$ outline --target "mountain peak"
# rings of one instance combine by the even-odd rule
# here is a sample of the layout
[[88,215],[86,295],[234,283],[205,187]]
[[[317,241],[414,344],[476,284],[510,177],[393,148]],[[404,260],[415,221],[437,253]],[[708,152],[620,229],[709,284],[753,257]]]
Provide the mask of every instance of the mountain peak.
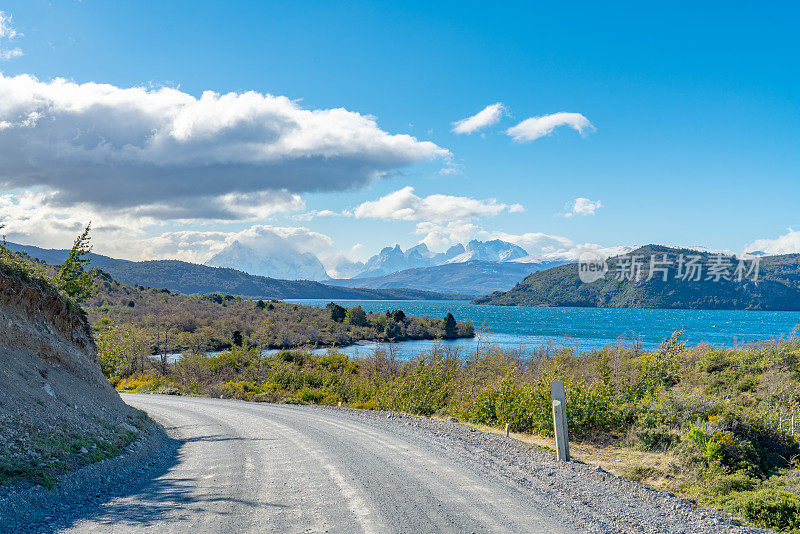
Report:
[[425,267],[431,267],[448,263],[462,263],[470,261],[495,262],[511,262],[528,256],[528,252],[516,245],[496,239],[484,242],[473,239],[466,246],[460,243],[452,246],[444,253],[433,253],[425,243],[420,243],[403,252],[400,246],[396,244],[394,248],[386,247],[366,262],[364,270],[354,278],[363,278],[381,276],[404,270]]

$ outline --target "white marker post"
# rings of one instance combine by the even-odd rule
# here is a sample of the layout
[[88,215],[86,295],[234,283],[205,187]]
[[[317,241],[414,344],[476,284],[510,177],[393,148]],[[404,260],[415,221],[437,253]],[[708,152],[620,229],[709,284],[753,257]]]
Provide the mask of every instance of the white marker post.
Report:
[[562,381],[555,381],[551,383],[551,394],[553,414],[554,430],[556,445],[557,461],[570,461],[568,441],[568,428],[566,412],[566,400],[564,384]]

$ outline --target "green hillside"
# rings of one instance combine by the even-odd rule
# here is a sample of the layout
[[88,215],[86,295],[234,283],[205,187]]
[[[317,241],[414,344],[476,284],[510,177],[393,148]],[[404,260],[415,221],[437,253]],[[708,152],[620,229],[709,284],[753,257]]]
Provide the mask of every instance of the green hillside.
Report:
[[[578,263],[567,264],[531,274],[507,292],[496,292],[476,300],[475,304],[533,306],[557,306],[702,309],[769,310],[800,310],[800,254],[760,257],[757,281],[752,280],[752,274],[739,281],[735,279],[735,269],[739,261],[731,256],[722,258],[731,262],[730,279],[710,277],[709,266],[720,258],[718,254],[653,245],[648,245],[630,253],[608,259],[609,269],[605,276],[591,283],[583,283],[578,276]],[[684,258],[699,256],[698,264],[706,266],[699,279],[681,279],[678,259],[682,254]],[[650,259],[654,254],[660,261],[665,253],[673,265],[665,266],[666,282],[662,271],[656,271],[650,277]],[[638,278],[619,276],[637,255],[643,267]],[[747,268],[752,266],[748,261]]]

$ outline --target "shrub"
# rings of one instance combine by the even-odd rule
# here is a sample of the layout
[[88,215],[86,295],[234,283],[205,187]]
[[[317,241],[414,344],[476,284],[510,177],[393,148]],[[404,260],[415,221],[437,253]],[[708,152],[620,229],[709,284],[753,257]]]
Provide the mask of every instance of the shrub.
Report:
[[362,327],[368,325],[367,317],[365,312],[361,306],[353,306],[355,307],[348,308],[346,314],[346,321],[350,324],[356,326]]
[[755,488],[759,481],[743,472],[737,472],[730,474],[725,474],[719,475],[712,480],[710,484],[711,493],[717,496],[726,496],[733,493],[750,491]]
[[800,496],[784,491],[768,489],[763,489],[756,492],[743,493],[729,504],[729,508],[741,514],[745,519],[762,527],[780,530],[791,530],[800,529]]

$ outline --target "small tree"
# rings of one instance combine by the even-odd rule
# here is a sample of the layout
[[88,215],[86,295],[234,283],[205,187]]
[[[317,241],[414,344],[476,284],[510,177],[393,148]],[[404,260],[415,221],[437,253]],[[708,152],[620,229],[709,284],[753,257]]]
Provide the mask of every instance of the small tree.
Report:
[[445,338],[450,339],[457,337],[457,324],[455,319],[451,312],[447,314],[444,320],[444,326]]
[[94,276],[94,269],[86,269],[91,260],[87,257],[92,249],[89,235],[91,223],[89,223],[84,230],[76,239],[66,259],[60,268],[54,280],[57,287],[78,303],[84,302],[96,294],[96,282]]
[[367,316],[365,312],[361,306],[355,306],[348,309],[346,315],[346,319],[349,324],[356,326],[367,326],[368,324]]
[[241,347],[243,344],[243,337],[241,331],[235,329],[232,333],[232,342],[234,346]]
[[400,325],[395,320],[390,318],[386,322],[384,332],[387,338],[392,339],[398,338],[402,333],[402,329]]
[[346,315],[346,309],[338,304],[331,302],[326,307],[330,312],[331,319],[336,322],[341,322],[345,319]]

